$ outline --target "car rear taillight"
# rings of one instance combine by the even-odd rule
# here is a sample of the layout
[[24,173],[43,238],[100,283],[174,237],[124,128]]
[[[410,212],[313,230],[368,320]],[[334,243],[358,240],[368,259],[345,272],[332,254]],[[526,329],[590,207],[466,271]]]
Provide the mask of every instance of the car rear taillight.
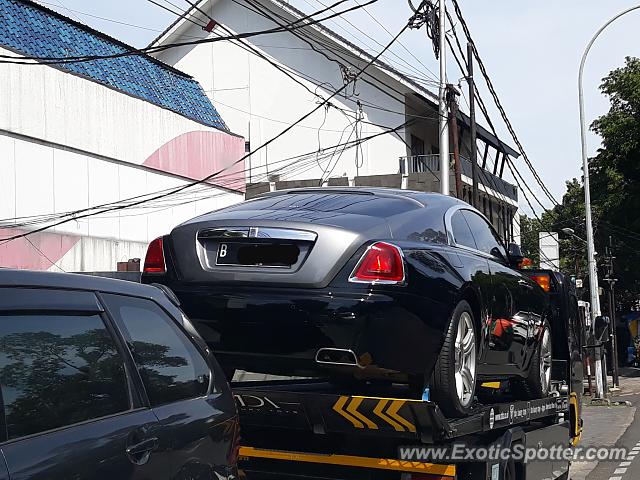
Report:
[[158,237],[150,243],[146,253],[143,271],[145,273],[166,273],[166,267],[163,248],[163,237]]
[[404,263],[401,250],[394,245],[384,242],[376,242],[369,247],[354,270],[349,280],[352,282],[369,283],[381,283],[394,284],[404,282],[405,276]]

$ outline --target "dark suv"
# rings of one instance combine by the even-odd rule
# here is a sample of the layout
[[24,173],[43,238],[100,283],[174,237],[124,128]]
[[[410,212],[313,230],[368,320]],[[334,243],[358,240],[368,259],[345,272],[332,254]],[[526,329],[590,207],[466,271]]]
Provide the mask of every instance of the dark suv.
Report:
[[79,275],[4,270],[0,269],[0,377],[2,409],[0,416],[0,449],[4,459],[0,461],[0,480],[33,478],[52,479],[180,479],[217,480],[235,478],[239,436],[236,410],[232,395],[223,373],[206,345],[182,313],[170,291],[133,283]]

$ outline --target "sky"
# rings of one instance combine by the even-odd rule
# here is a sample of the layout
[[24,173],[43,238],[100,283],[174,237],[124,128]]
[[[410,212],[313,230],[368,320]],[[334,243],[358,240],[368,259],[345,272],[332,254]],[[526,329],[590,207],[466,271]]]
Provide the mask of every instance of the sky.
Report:
[[[620,11],[637,4],[637,0],[544,0],[536,2],[505,0],[458,0],[480,54],[506,111],[529,158],[554,197],[559,200],[564,192],[566,181],[581,175],[581,160],[577,78],[580,59],[586,45],[598,28]],[[175,19],[175,15],[146,0],[47,0],[40,3],[137,47],[145,46]],[[640,9],[619,19],[602,34],[592,49],[586,65],[584,87],[587,119],[589,123],[608,110],[608,100],[598,91],[601,80],[613,69],[623,65],[626,56],[640,56],[640,42],[636,41],[640,27]],[[407,61],[432,80],[439,67],[424,30],[408,31],[400,38],[403,46],[395,45],[387,60]],[[347,19],[376,41],[367,38],[343,21],[326,25],[373,53],[392,37],[364,11],[348,13]],[[393,34],[398,33],[411,14],[407,0],[378,0],[366,9]],[[292,4],[307,12],[317,11],[330,0],[289,0]],[[515,147],[496,109],[490,108],[492,119],[503,141]],[[173,10],[189,8],[187,0],[154,0]],[[462,75],[450,56],[448,81],[455,84]],[[596,155],[601,140],[590,132],[588,142],[589,156]],[[529,173],[524,175],[529,184],[546,206],[552,205],[544,197]],[[487,104],[492,103],[485,86],[481,84],[480,91]],[[528,171],[522,158],[514,160],[519,171]],[[366,0],[348,0],[354,6]],[[463,98],[461,108],[466,109]]]

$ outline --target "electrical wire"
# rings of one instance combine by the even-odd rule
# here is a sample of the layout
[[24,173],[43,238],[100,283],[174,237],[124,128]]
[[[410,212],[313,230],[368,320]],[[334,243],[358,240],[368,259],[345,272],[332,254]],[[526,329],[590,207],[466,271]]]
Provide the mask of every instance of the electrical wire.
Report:
[[[343,17],[341,19],[349,25],[353,29],[375,43],[378,47],[382,47],[383,45],[373,37],[364,31],[352,22]],[[423,74],[420,70],[405,59],[390,49],[389,53],[399,60],[401,62],[408,68],[413,71],[418,75]],[[333,20],[334,24],[338,26],[341,30],[345,32],[362,44],[362,40],[358,38],[337,22],[337,20]],[[433,72],[432,72],[413,55],[412,55],[423,67],[433,75],[433,82],[438,84],[437,78]],[[384,28],[387,33],[392,34],[364,8],[362,10],[364,11],[380,25]],[[313,0],[322,6],[327,6],[320,0]],[[304,0],[308,5],[313,6],[308,0]],[[366,44],[365,45],[370,50],[375,50]],[[408,51],[399,40],[398,44],[404,47]],[[354,0],[355,5],[359,5],[359,3]]]
[[30,245],[42,256],[48,261],[52,264],[50,265],[56,267],[63,272],[67,273],[66,272],[62,267],[52,260],[39,248],[28,238],[25,238]]
[[[541,203],[533,193],[513,164],[510,160],[508,156],[505,156],[507,165],[516,183],[522,192],[525,200],[529,206],[534,216],[541,222],[543,221],[537,214],[523,188],[518,178],[522,181],[536,201],[540,204],[544,211],[547,211],[546,207]],[[458,51],[464,62],[459,59],[448,37],[447,39],[448,43],[460,70],[464,74],[468,77],[468,72],[466,68],[467,62],[454,26],[450,16],[448,17],[452,27],[451,30],[456,40]],[[485,118],[495,137],[498,138],[496,130],[490,118],[489,114],[475,82],[474,83],[474,90],[481,110]],[[491,180],[494,186],[494,191],[499,192],[492,177],[488,175],[483,168],[477,169],[484,178],[486,183],[487,177]],[[519,222],[513,217],[519,227]],[[546,257],[541,251],[540,254]]]
[[[101,16],[86,12],[68,8],[64,6],[64,10],[86,17],[92,18],[100,20],[107,22],[129,27],[152,32],[161,33],[164,31],[158,29],[140,25],[130,23],[106,17]],[[37,3],[45,5],[55,7],[60,5],[46,1],[38,0]],[[190,38],[198,38],[186,35],[180,35],[181,37]]]
[[[183,18],[193,24],[203,29],[206,28],[206,25],[201,24],[190,18],[178,9],[178,12],[177,12],[166,6],[154,0],[147,0],[148,2],[161,8],[175,15]],[[166,2],[170,4],[172,2]]]
[[[77,63],[97,60],[112,59],[145,54],[156,53],[178,47],[190,46],[228,40],[249,38],[261,35],[271,34],[300,29],[326,21],[362,7],[355,6],[318,19],[312,18],[323,13],[327,10],[323,10],[299,18],[286,27],[279,27],[258,31],[240,33],[227,38],[216,37],[212,38],[206,38],[182,42],[176,42],[164,45],[150,46],[138,49],[132,48],[118,53],[103,55],[93,55],[58,57],[33,56],[23,55],[18,56],[0,54],[0,63],[28,65],[51,65],[71,63]],[[369,0],[365,6],[375,3],[380,0]],[[345,2],[348,0],[339,0],[334,6]]]
[[[523,184],[532,196],[545,212],[547,209],[530,188],[508,156],[505,156],[505,160],[513,178],[522,192],[523,196],[534,216],[539,218],[531,202],[527,196],[522,186]],[[455,28],[453,28],[452,32],[455,39],[458,51],[463,61],[459,59],[448,37],[447,39],[448,43],[461,72],[466,72],[466,67],[462,66],[467,64],[467,62]],[[476,83],[474,81],[474,89],[479,107],[495,137],[498,138],[497,132],[488,112],[488,110],[480,93]],[[521,184],[518,177],[523,182]]]
[[[229,166],[201,180],[186,185],[171,189],[165,189],[162,194],[149,198],[145,197],[158,193],[154,192],[135,197],[137,200],[122,204],[122,201],[104,204],[105,208],[100,211],[93,211],[97,207],[90,207],[76,212],[84,212],[80,214],[77,213],[61,216],[61,220],[33,230],[16,235],[0,239],[0,245],[21,238],[38,233],[68,222],[98,215],[112,211],[117,211],[129,208],[137,207],[155,200],[169,196],[185,190],[191,186],[200,184],[218,175],[231,167]],[[365,142],[387,134],[396,132],[406,127],[411,121],[411,119],[395,127],[361,139],[360,142]],[[233,164],[236,164],[245,159],[256,151],[253,151]],[[316,155],[315,149],[313,152],[309,152],[305,155]],[[352,145],[357,145],[357,142],[346,142]],[[11,225],[1,225],[5,228],[11,228]],[[141,196],[145,198],[139,199]]]
[[[342,61],[352,68],[358,68],[358,64],[350,60],[349,57],[362,62],[362,57],[348,51],[342,47],[335,49],[334,45],[329,45],[325,39],[318,36],[305,30],[291,32],[297,37],[306,43],[315,51],[323,56],[328,60],[337,64],[343,67]],[[384,82],[367,72],[364,73],[366,77],[359,80],[371,86],[383,94],[402,104],[406,104],[404,93],[388,83]],[[266,6],[261,6],[250,0],[232,0],[234,3],[262,16],[282,26],[281,21],[287,22],[286,18],[270,9]],[[322,51],[317,49],[317,45],[321,45],[326,49],[333,52],[334,58]],[[414,106],[408,105],[409,108],[417,112]],[[399,95],[397,96],[393,95],[389,90]]]
[[555,206],[559,205],[559,202],[555,199],[542,180],[540,176],[529,159],[527,154],[516,133],[499,98],[476,46],[471,35],[469,28],[464,18],[457,0],[452,0],[457,17],[470,44],[478,65],[493,99],[504,121],[526,164],[544,193],[551,201]]
[[[399,45],[416,61],[428,72],[430,73],[437,84],[441,83],[440,82],[437,75],[427,66],[409,49],[400,41],[398,41],[398,45]],[[371,14],[367,8],[363,7],[362,10],[380,26],[387,34],[391,36],[393,35],[386,26],[382,23],[372,14]],[[360,5],[359,0],[353,0],[356,5]]]

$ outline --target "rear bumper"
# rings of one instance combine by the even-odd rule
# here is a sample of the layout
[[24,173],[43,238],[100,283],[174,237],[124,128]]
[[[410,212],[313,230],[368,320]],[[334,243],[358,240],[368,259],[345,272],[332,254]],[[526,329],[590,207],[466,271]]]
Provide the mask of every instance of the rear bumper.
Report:
[[270,289],[255,287],[224,288],[202,287],[179,288],[175,284],[172,288],[180,300],[183,309],[212,349],[223,367],[280,375],[313,376],[324,375],[331,370],[348,370],[344,368],[318,364],[315,359],[319,348],[333,348],[353,350],[361,365],[368,365],[370,370],[386,370],[403,374],[418,375],[429,373],[440,351],[448,317],[445,306],[409,293],[361,293],[320,290]]

